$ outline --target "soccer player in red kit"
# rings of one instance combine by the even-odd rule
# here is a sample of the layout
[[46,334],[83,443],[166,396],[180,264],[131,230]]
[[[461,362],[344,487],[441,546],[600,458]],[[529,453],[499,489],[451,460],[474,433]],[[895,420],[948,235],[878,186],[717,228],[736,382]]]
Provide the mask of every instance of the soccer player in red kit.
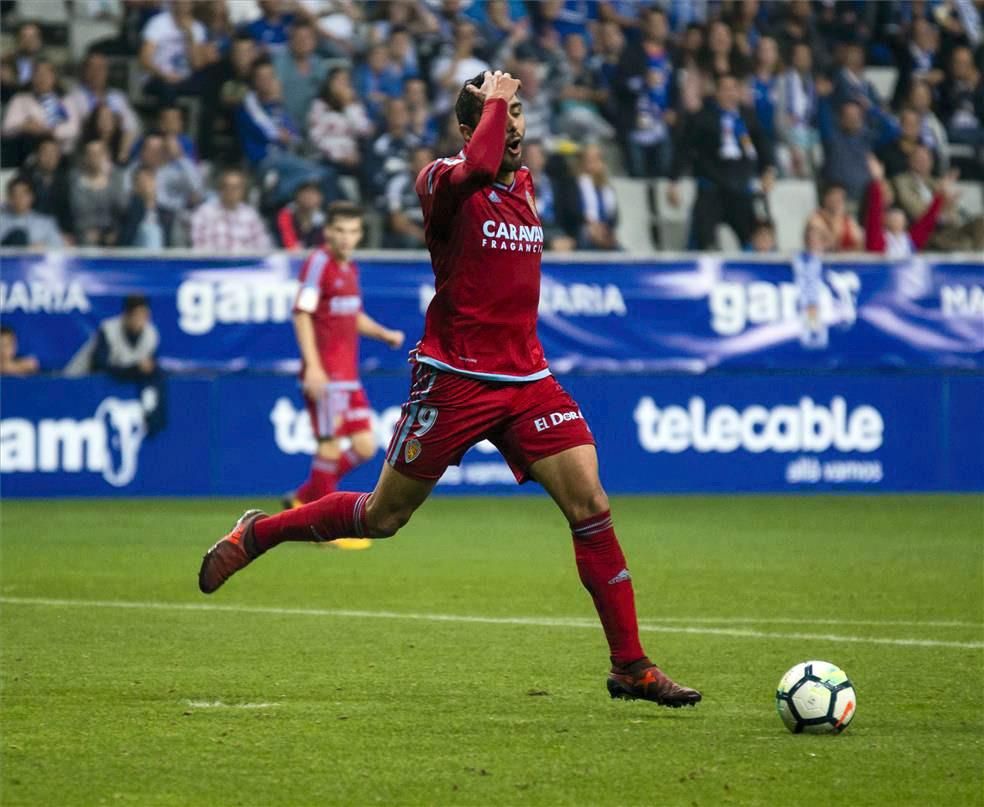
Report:
[[[293,318],[297,340],[302,359],[302,387],[318,444],[308,480],[284,501],[288,507],[301,506],[334,492],[340,479],[351,470],[372,458],[376,450],[375,439],[371,430],[369,402],[358,377],[359,336],[378,339],[395,349],[403,345],[404,333],[383,327],[363,311],[358,266],[350,259],[363,234],[362,211],[349,202],[336,202],[328,207],[325,230],[326,246],[315,251],[303,264],[300,274],[301,285],[296,299]],[[369,539],[342,538],[332,542],[336,547],[348,549],[367,548]],[[349,447],[342,449],[341,439],[348,437]]]
[[521,146],[525,127],[518,82],[505,72],[487,72],[465,84],[454,107],[466,146],[458,156],[429,163],[418,177],[416,187],[424,213],[425,231],[436,279],[436,294],[428,309],[423,337],[415,350],[412,386],[375,489],[367,494],[336,492],[301,508],[270,516],[254,509],[242,514],[232,531],[205,553],[199,575],[200,590],[211,594],[233,574],[283,541],[329,540],[344,536],[389,537],[397,532],[425,500],[449,464],[457,464],[469,448],[486,437],[496,445],[520,481],[535,480],[547,490],[571,525],[578,574],[592,597],[609,645],[612,667],[606,684],[612,697],[638,698],[673,707],[695,704],[701,693],[675,683],[650,661],[640,644],[631,577],[614,531],[608,500],[600,482],[594,439],[579,408],[551,374],[536,333],[543,232],[537,215],[532,178],[522,165]]

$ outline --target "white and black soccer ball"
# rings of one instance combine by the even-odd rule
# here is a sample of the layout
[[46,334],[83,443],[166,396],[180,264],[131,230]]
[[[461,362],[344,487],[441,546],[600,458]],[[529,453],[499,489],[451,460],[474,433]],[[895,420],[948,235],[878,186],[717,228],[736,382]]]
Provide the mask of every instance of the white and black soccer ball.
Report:
[[853,719],[857,709],[857,697],[853,686],[845,672],[835,665],[824,661],[814,660],[795,665],[781,679],[776,694],[776,706],[780,717],[788,729],[795,733],[838,733],[846,729]]

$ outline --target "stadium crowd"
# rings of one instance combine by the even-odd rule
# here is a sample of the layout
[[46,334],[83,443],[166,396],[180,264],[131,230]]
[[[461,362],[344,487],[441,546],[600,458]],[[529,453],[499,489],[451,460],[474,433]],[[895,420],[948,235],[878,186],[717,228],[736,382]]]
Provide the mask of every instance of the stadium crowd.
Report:
[[[119,34],[89,43],[79,64],[53,57],[46,26],[33,20],[30,0],[5,0],[0,6],[5,34],[0,81],[3,169],[13,169],[0,222],[3,246],[191,247],[214,252],[307,248],[321,243],[325,204],[346,197],[377,213],[374,247],[421,248],[424,238],[413,178],[430,159],[456,154],[462,146],[452,107],[462,82],[487,69],[505,68],[521,79],[527,129],[524,149],[549,250],[617,249],[618,198],[611,175],[668,179],[668,204],[681,205],[678,179],[693,176],[696,188],[689,242],[696,249],[713,248],[723,222],[750,251],[776,249],[768,194],[779,177],[814,181],[818,208],[802,218],[827,251],[876,251],[899,257],[917,249],[984,250],[984,218],[962,211],[954,179],[984,179],[984,50],[980,0],[896,0],[892,2],[712,0],[487,0],[391,0],[75,0],[70,13],[117,21]],[[896,68],[894,91],[883,97],[865,74],[870,65]]]

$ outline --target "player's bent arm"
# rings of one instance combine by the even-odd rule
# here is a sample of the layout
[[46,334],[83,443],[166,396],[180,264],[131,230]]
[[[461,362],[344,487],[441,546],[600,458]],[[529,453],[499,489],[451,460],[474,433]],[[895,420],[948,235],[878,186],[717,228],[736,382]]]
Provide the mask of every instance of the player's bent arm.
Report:
[[452,170],[441,170],[452,161],[438,160],[422,173],[418,180],[417,191],[421,199],[432,194],[436,197],[443,196],[450,202],[441,190],[450,191],[454,197],[465,195],[473,190],[493,182],[500,166],[505,148],[507,112],[507,101],[500,98],[490,98],[484,102],[482,115],[465,149],[465,159],[454,164]]
[[404,335],[402,331],[389,329],[377,322],[364,312],[360,312],[357,317],[357,329],[360,335],[370,338],[376,339],[384,342],[394,349],[400,347],[404,340]]

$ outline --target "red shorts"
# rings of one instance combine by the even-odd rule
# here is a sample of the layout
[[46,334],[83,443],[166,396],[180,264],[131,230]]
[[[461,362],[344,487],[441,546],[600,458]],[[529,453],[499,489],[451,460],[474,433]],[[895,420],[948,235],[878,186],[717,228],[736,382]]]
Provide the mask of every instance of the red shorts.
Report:
[[418,362],[414,369],[410,395],[387,451],[387,462],[404,475],[421,480],[436,480],[442,476],[449,465],[458,465],[468,449],[485,438],[493,443],[507,461],[518,482],[527,481],[529,467],[536,461],[579,445],[594,445],[595,441],[577,404],[553,376],[526,383],[490,382],[442,371]]
[[369,401],[360,382],[349,382],[329,383],[317,401],[306,400],[314,434],[318,440],[327,440],[346,436],[371,429]]

